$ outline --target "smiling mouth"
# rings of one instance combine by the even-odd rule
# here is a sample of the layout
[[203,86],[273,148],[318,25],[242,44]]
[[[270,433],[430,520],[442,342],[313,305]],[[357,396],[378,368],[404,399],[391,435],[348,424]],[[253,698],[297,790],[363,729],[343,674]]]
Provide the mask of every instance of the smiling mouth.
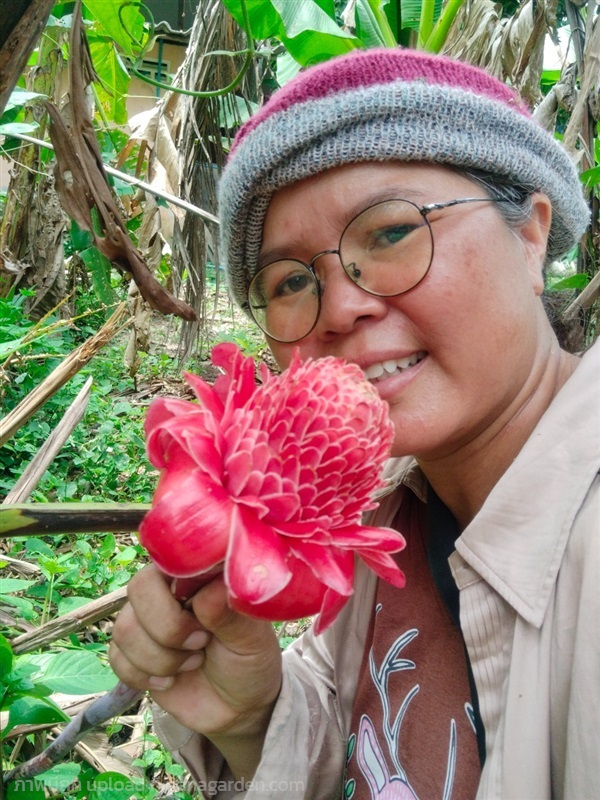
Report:
[[399,359],[390,359],[370,365],[364,372],[365,376],[370,382],[375,383],[406,371],[417,364],[424,359],[426,355],[426,351],[420,351],[408,357]]

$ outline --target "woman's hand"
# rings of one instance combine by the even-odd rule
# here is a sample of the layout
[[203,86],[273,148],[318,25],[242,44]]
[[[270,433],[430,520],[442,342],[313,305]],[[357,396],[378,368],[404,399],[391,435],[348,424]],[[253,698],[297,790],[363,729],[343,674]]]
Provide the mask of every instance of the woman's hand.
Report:
[[279,692],[281,679],[281,652],[272,624],[240,615],[228,608],[226,592],[222,577],[215,578],[192,598],[190,610],[185,610],[170,592],[170,581],[152,564],[133,576],[128,588],[129,602],[120,614],[114,628],[109,659],[117,676],[130,687],[150,691],[155,701],[183,725],[208,737],[222,751],[236,777],[251,778],[258,761],[273,705]]

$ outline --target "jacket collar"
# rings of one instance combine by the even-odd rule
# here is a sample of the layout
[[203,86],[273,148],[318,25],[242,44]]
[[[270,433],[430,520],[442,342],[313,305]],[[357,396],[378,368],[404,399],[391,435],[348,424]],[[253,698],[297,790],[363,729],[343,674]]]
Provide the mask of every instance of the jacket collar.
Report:
[[[598,381],[600,374],[600,341],[586,353],[575,371],[559,392],[509,469],[497,483],[480,511],[456,542],[457,551],[464,561],[495,589],[523,618],[536,627],[542,623],[564,553],[574,519],[594,479],[600,470],[600,420],[597,413]],[[376,499],[382,501],[373,521],[379,524],[390,524],[403,494],[393,490],[404,484],[423,502],[426,496],[427,480],[412,457],[388,460],[384,474],[386,485]],[[469,571],[454,570],[460,590],[470,580]]]
[[457,541],[456,548],[461,557],[531,624],[539,627],[543,620],[575,517],[600,468],[600,420],[597,413],[598,379],[600,372],[600,341],[582,359],[576,370],[559,392],[513,463],[493,489],[481,510]]

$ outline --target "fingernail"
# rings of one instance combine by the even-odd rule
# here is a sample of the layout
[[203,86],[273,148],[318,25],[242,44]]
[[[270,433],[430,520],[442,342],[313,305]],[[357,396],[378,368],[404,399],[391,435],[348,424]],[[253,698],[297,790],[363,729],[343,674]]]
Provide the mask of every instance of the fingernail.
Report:
[[201,666],[204,661],[205,657],[204,653],[202,652],[200,653],[196,653],[188,658],[182,665],[179,669],[179,672],[191,671]]
[[196,650],[204,649],[208,641],[208,635],[206,631],[199,630],[192,633],[184,642],[182,646],[183,649]]
[[170,676],[165,677],[151,676],[148,681],[150,688],[157,690],[164,690],[168,689],[172,687],[175,681],[174,677]]

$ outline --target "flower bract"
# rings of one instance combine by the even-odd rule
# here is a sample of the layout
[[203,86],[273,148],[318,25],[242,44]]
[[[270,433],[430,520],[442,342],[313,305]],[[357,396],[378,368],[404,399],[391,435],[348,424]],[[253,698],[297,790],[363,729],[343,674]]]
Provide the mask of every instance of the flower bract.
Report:
[[381,471],[392,441],[393,430],[385,404],[357,366],[332,357],[302,362],[296,352],[287,371],[276,377],[263,366],[257,383],[254,362],[232,344],[224,343],[213,348],[212,361],[224,371],[212,387],[195,375],[185,375],[197,398],[197,403],[160,397],[152,402],[145,421],[149,459],[161,472],[152,507],[140,527],[140,538],[158,567],[175,578],[212,575],[222,569],[232,608],[253,616],[273,620],[290,620],[318,614],[317,632],[330,624],[353,591],[355,556],[367,563],[378,575],[400,587],[405,579],[391,554],[402,549],[405,541],[396,530],[361,525],[362,513],[375,507],[372,494],[382,486]]

